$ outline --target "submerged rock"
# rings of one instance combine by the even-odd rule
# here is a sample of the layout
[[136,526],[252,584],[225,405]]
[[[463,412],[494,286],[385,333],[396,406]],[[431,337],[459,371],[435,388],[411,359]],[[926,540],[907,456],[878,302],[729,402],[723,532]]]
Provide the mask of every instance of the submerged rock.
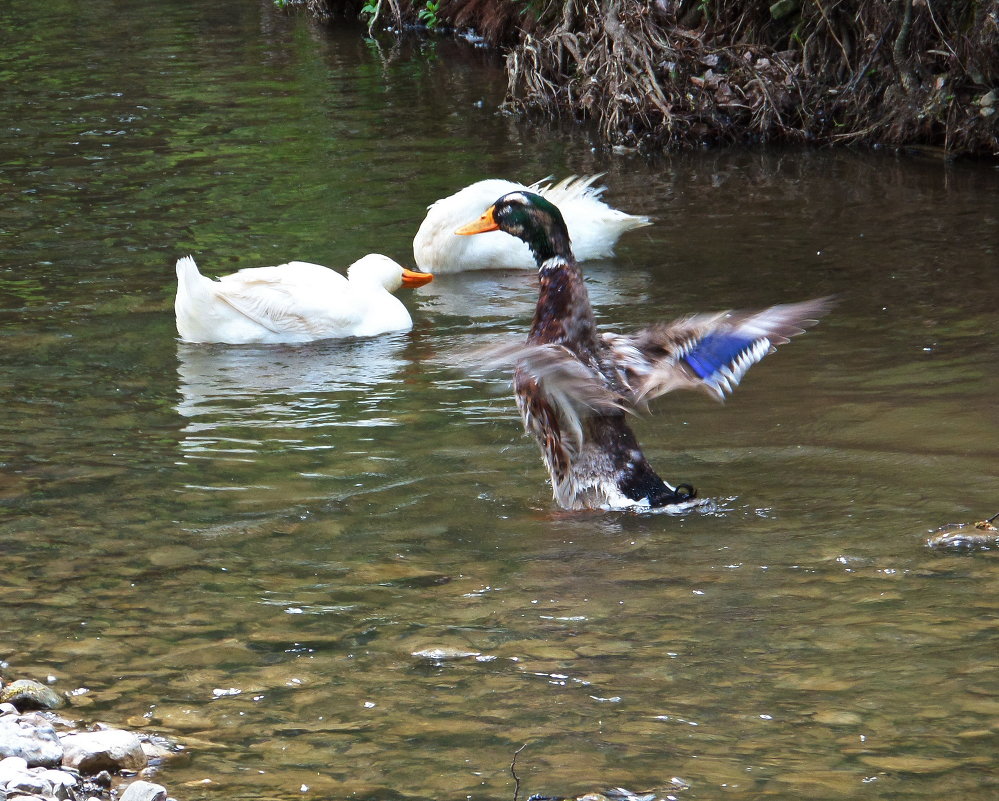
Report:
[[432,662],[440,662],[478,657],[482,655],[478,652],[472,651],[465,649],[447,646],[430,646],[411,652],[411,655],[420,659]]
[[874,754],[860,756],[860,761],[867,765],[882,770],[900,773],[925,774],[934,774],[947,772],[960,767],[962,763],[956,759],[940,757],[927,757],[919,755],[884,755]]
[[965,523],[951,524],[943,527],[934,532],[926,541],[927,546],[934,548],[948,548],[963,549],[999,547],[999,529],[993,523],[996,517],[987,520],[979,521],[971,525]]
[[[537,795],[531,795],[528,801],[659,801],[663,796],[658,792],[635,792],[619,787],[609,789],[602,792],[590,792],[580,796],[568,797]],[[682,779],[672,778],[670,791],[687,789],[688,785]]]

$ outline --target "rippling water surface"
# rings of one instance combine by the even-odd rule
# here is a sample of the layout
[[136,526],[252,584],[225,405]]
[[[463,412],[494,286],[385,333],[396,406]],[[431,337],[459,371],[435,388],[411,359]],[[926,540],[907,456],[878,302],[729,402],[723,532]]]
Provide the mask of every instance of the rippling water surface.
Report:
[[[156,776],[179,798],[513,798],[512,754],[523,794],[571,795],[618,785],[695,799],[995,799],[998,722],[996,550],[932,552],[923,544],[929,530],[998,513],[997,466],[999,172],[991,164],[925,162],[881,153],[724,151],[643,160],[594,149],[583,129],[534,127],[495,112],[505,86],[492,54],[451,40],[367,42],[354,26],[326,29],[249,0],[36,4],[15,0],[0,8],[0,173],[5,187],[0,225],[0,605],[5,675],[47,677],[74,695],[69,716],[160,732],[185,746]],[[528,327],[536,289],[530,272],[445,276],[404,298],[416,321],[410,334],[296,347],[187,346],[175,341],[173,261],[190,252],[209,275],[297,258],[341,267],[370,250],[405,260],[427,203],[483,176],[538,177],[603,171],[613,205],[656,218],[656,225],[626,235],[615,258],[585,266],[600,324],[622,330],[689,312],[838,294],[841,303],[821,325],[757,367],[724,407],[696,395],[668,397],[636,431],[660,471],[718,500],[711,511],[679,516],[555,512],[534,445],[523,437],[504,376],[471,376],[451,367],[457,352]]]

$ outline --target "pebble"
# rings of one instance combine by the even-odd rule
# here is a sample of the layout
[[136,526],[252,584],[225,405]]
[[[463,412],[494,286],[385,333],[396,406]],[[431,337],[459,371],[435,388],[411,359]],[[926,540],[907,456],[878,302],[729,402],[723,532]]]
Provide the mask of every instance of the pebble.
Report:
[[41,796],[47,799],[58,799],[64,801],[74,797],[73,789],[80,784],[79,776],[72,772],[41,767],[29,767],[27,760],[21,757],[11,756],[0,760],[0,797],[19,796]]
[[[37,688],[50,689],[38,682],[20,680],[6,685],[4,697],[8,702],[0,703],[0,799],[17,799],[21,801],[74,801],[78,799],[105,801],[114,795],[112,773],[141,770],[148,764],[147,749],[159,759],[171,752],[168,746],[153,739],[148,742],[133,732],[106,727],[88,731],[66,731],[57,734],[56,726],[63,728],[72,725],[46,712],[21,712],[16,705],[23,689],[28,688],[30,699],[38,698]],[[120,790],[119,801],[170,801],[163,786],[138,779]]]
[[78,784],[78,776],[65,770],[47,769],[42,769],[38,775],[39,778],[48,784],[52,791],[52,794],[59,799],[64,799],[73,797],[73,788]]
[[814,720],[819,723],[838,726],[845,725],[856,725],[862,722],[859,714],[847,711],[837,710],[823,710],[815,713]]
[[860,761],[870,766],[886,771],[903,773],[924,774],[942,773],[959,767],[961,764],[958,760],[938,757],[865,755],[860,757]]
[[422,659],[434,662],[438,662],[476,657],[481,656],[479,652],[471,651],[464,649],[445,646],[432,646],[417,650],[412,652],[412,656]]
[[119,801],[166,801],[167,797],[167,792],[165,788],[157,784],[142,780],[138,780],[129,784],[119,798]]
[[147,557],[153,566],[166,568],[183,567],[198,563],[200,555],[196,550],[188,546],[174,546],[162,547],[148,552]]

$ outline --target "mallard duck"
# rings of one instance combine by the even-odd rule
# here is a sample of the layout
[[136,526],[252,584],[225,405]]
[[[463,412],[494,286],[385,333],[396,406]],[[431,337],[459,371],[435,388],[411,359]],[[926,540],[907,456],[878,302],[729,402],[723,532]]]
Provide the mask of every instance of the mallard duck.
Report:
[[202,275],[192,257],[183,257],[176,262],[178,284],[175,305],[177,330],[182,340],[197,343],[254,344],[259,343],[300,343],[330,338],[365,337],[412,328],[412,318],[402,302],[391,294],[400,287],[416,287],[433,280],[429,273],[410,271],[384,255],[370,253],[349,266],[346,277],[321,265],[297,261],[275,266],[243,269],[214,281]]
[[661,478],[649,464],[627,422],[625,414],[645,410],[650,400],[677,388],[699,389],[720,400],[733,391],[749,368],[780,344],[800,333],[829,308],[829,298],[756,310],[693,315],[626,335],[598,332],[583,277],[573,255],[569,234],[558,207],[536,194],[519,190],[498,198],[479,219],[456,230],[466,236],[500,229],[525,241],[536,259],[540,282],[538,301],[527,342],[490,348],[481,356],[488,365],[514,367],[514,394],[527,431],[537,440],[550,475],[555,502],[566,510],[669,507],[690,502],[697,494],[689,484],[672,485]]
[[579,261],[612,256],[617,239],[626,231],[651,224],[648,217],[628,214],[610,207],[599,198],[606,188],[592,186],[602,176],[572,177],[553,184],[546,178],[529,186],[502,179],[489,179],[477,182],[432,204],[414,239],[414,258],[419,269],[438,274],[470,270],[502,268],[533,269],[536,263],[527,245],[500,231],[471,240],[456,239],[453,234],[455,228],[482,213],[498,196],[515,191],[529,191],[540,195],[559,207],[567,224],[574,251]]

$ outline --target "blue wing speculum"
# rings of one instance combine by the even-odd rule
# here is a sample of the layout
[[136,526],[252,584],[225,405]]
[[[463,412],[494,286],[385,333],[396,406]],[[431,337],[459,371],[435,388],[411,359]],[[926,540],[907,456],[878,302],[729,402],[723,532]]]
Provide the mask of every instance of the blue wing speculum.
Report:
[[771,349],[771,340],[765,337],[750,337],[737,331],[713,332],[700,339],[690,343],[679,358],[702,380],[705,386],[722,398],[728,393],[732,393],[750,367],[760,361]]

